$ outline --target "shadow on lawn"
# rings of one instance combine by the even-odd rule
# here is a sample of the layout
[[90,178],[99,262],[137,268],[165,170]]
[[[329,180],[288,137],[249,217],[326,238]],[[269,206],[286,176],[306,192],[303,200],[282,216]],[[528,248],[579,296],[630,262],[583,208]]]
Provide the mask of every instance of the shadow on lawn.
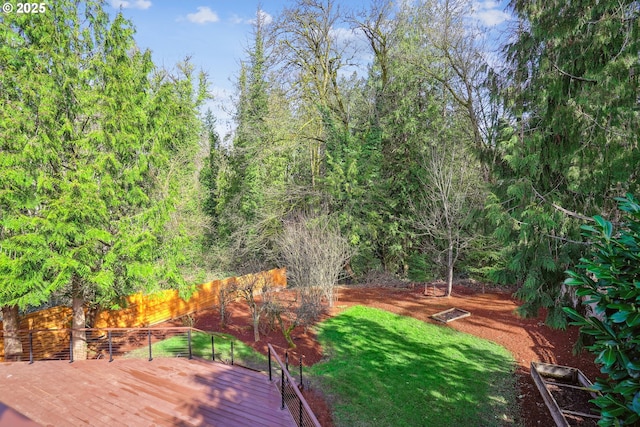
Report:
[[313,371],[332,396],[332,403],[338,424],[355,425],[436,425],[442,426],[473,425],[483,426],[516,424],[515,381],[513,377],[514,361],[507,351],[492,343],[443,327],[428,324],[380,310],[360,306],[356,306],[321,324],[319,328],[319,338],[327,350],[329,358],[327,362],[314,366]]

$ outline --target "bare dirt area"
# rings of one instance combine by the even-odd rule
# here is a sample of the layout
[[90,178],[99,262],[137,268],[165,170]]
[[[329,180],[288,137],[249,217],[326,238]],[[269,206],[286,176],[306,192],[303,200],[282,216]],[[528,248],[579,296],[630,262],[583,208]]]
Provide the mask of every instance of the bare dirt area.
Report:
[[[592,382],[600,374],[591,354],[585,352],[576,356],[571,352],[579,331],[572,327],[565,331],[552,329],[544,325],[544,312],[536,319],[522,319],[514,313],[519,304],[508,292],[481,289],[477,287],[455,286],[450,297],[442,297],[443,291],[441,286],[431,285],[425,289],[423,284],[403,287],[362,285],[339,287],[338,300],[327,315],[332,316],[353,305],[366,305],[452,328],[496,342],[511,351],[518,365],[516,373],[519,390],[518,398],[522,422],[526,427],[555,425],[530,375],[530,362],[535,361],[570,366],[580,369]],[[265,354],[267,343],[271,343],[282,354],[288,347],[280,331],[263,328],[260,341],[254,342],[253,331],[246,305],[239,301],[231,304],[228,311],[231,315],[227,328],[219,328],[219,319],[215,310],[200,312],[195,317],[195,328],[230,333]],[[296,348],[290,351],[290,358],[297,361],[301,354],[305,367],[321,361],[323,354],[312,329],[295,328],[293,335]],[[323,426],[333,426],[328,408],[319,390],[304,390],[309,402]],[[433,314],[452,308],[456,308],[470,312],[470,316],[444,324],[431,318]]]

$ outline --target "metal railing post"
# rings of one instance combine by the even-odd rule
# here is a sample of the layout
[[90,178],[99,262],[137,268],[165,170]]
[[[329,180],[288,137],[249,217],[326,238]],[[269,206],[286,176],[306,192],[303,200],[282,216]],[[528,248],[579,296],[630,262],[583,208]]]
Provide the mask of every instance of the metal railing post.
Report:
[[112,331],[109,330],[108,333],[108,337],[109,355],[109,362],[112,362],[113,360],[112,341]]
[[300,384],[303,388],[303,377],[302,360],[302,353],[299,358],[299,366],[300,380]]
[[234,340],[231,340],[230,346],[231,356],[231,365],[234,365]]
[[285,366],[287,371],[289,371],[289,358],[288,351],[285,351]]
[[211,339],[212,357],[212,361],[215,361],[215,350],[214,337],[215,336],[211,335]]
[[153,360],[152,353],[151,336],[151,331],[152,330],[148,329],[148,337],[149,355],[149,361],[151,361]]
[[269,345],[268,350],[268,363],[269,377],[269,381],[272,382],[272,367],[271,352],[271,348]]
[[71,329],[70,332],[70,363],[74,362],[73,361],[73,329]]
[[281,369],[281,409],[284,409],[285,405],[285,400],[284,395],[285,391],[285,384],[284,386],[285,376],[284,369]]
[[191,329],[189,329],[188,332],[188,343],[189,357],[190,361],[193,357],[192,346],[192,336]]
[[29,331],[29,350],[30,362],[28,363],[32,364],[34,363],[33,344],[33,332],[31,331]]

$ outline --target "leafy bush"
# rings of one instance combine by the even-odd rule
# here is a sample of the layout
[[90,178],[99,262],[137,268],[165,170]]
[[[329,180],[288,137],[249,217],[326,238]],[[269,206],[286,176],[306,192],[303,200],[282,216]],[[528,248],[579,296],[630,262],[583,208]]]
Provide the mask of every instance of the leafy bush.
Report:
[[594,400],[601,412],[602,418],[598,424],[603,426],[640,425],[640,305],[640,205],[629,193],[625,198],[616,198],[623,217],[615,231],[613,223],[598,216],[594,217],[595,225],[582,225],[583,233],[591,242],[591,248],[587,258],[582,258],[575,271],[569,271],[565,284],[576,287],[578,296],[584,298],[583,303],[592,307],[592,312],[582,316],[574,308],[564,307],[565,312],[575,321],[571,324],[579,325],[582,333],[592,336],[594,342],[586,348],[596,355],[595,362],[602,365],[601,371],[607,378],[597,378],[594,388],[602,394]]

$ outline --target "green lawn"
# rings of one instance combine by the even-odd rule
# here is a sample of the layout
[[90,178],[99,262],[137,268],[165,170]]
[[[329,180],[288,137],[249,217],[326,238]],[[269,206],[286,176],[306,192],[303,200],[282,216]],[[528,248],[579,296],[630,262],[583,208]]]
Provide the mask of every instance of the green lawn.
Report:
[[310,370],[311,378],[329,399],[333,409],[333,416],[337,426],[515,426],[517,417],[516,390],[513,356],[504,348],[494,343],[444,327],[433,325],[411,318],[368,307],[356,306],[318,325],[319,338],[329,357],[327,361],[313,366]]
[[[266,370],[268,366],[267,358],[249,346],[229,335],[216,333],[214,337],[215,360],[227,363],[231,363],[231,343],[233,340],[234,346],[233,353],[234,363],[240,365],[255,369]],[[152,344],[152,357],[188,357],[188,336],[184,333]],[[211,338],[210,334],[202,332],[193,332],[191,337],[192,341],[192,355],[194,356],[211,360],[212,351]],[[127,353],[126,357],[144,358],[149,356],[149,348],[146,346]]]

